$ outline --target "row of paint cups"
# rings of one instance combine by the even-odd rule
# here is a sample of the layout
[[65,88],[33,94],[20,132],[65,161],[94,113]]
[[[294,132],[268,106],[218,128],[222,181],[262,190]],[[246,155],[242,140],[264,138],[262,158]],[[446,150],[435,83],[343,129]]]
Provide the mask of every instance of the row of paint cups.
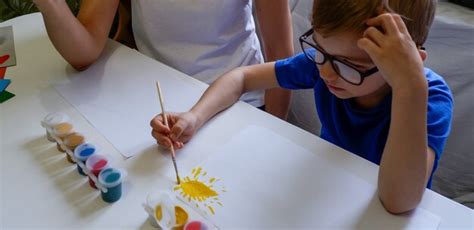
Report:
[[63,113],[49,113],[43,120],[41,124],[46,130],[47,139],[52,142],[55,142],[59,151],[65,153],[68,162],[77,164],[78,174],[89,177],[89,183],[91,187],[100,190],[102,199],[106,202],[111,203],[118,201],[121,197],[122,193],[122,182],[126,175],[124,170],[111,167],[111,160],[108,156],[99,154],[98,148],[93,144],[86,141],[85,136],[78,132],[75,132],[74,127],[70,122],[69,116]]

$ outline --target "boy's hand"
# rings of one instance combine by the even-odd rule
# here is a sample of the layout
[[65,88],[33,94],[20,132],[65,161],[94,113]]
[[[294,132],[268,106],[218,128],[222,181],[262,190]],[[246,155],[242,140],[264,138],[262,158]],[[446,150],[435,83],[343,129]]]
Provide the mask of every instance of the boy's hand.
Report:
[[[418,50],[407,29],[400,15],[388,13],[383,13],[367,21],[368,27],[364,33],[362,38],[358,40],[358,46],[367,52],[389,85],[395,90],[409,86],[420,85],[415,83],[427,84],[424,76],[423,61]],[[382,28],[382,31],[376,28]]]
[[167,113],[167,117],[170,128],[166,127],[163,118],[162,114],[157,115],[151,120],[150,124],[152,128],[152,136],[156,139],[158,144],[167,148],[171,148],[171,143],[173,143],[176,149],[181,149],[186,142],[190,140],[196,131],[198,127],[197,120],[196,116],[190,112],[186,112],[184,113]]

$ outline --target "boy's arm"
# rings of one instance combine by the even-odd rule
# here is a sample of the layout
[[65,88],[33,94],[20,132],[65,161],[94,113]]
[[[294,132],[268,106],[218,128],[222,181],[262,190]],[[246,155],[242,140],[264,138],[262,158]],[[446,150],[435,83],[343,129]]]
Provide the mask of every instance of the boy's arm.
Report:
[[[256,16],[259,26],[260,33],[265,56],[265,61],[273,61],[285,58],[293,55],[294,51],[293,46],[293,36],[290,10],[288,0],[255,0]],[[291,96],[291,91],[281,88],[267,89],[265,95],[265,109],[267,112],[280,118],[286,120],[288,113]]]
[[[383,76],[392,89],[392,103],[390,129],[380,164],[378,183],[378,190],[379,196],[385,208],[392,213],[401,213],[414,209],[420,202],[433,167],[435,156],[433,151],[428,147],[427,134],[427,110],[428,88],[423,66],[422,59],[426,58],[426,53],[419,51],[410,36],[400,16],[386,13],[366,21],[369,27],[364,33],[363,37],[358,41],[358,45],[367,52],[378,67]],[[383,28],[383,32],[375,28]]]
[[232,105],[240,98],[242,94],[249,91],[267,89],[279,86],[276,78],[275,69],[275,62],[257,65],[240,67],[229,72],[220,77],[210,85],[193,108],[189,112],[181,113],[168,113],[167,117],[170,128],[165,126],[161,115],[157,115],[152,119],[150,124],[152,128],[152,135],[160,145],[169,148],[172,142],[176,149],[182,148],[186,142],[190,140],[197,130],[206,122],[217,113]]
[[426,85],[421,84],[419,85],[413,85],[402,90],[393,91],[392,96],[392,110],[390,126],[388,137],[380,165],[379,180],[379,195],[387,210],[393,213],[401,213],[416,208],[417,204],[420,202],[433,167],[435,155],[432,149],[428,147],[427,140],[427,94]]
[[77,18],[72,13],[64,0],[34,0],[34,4],[41,10],[48,34],[53,44],[61,55],[76,69],[81,70],[86,68],[98,58],[105,46],[108,36],[120,0],[82,0]]
[[273,62],[250,66],[240,67],[230,71],[217,79],[205,92],[190,112],[196,115],[198,122],[198,127],[201,126],[217,113],[223,110],[238,101],[242,94],[249,91],[266,89],[278,87],[275,71],[275,63]]

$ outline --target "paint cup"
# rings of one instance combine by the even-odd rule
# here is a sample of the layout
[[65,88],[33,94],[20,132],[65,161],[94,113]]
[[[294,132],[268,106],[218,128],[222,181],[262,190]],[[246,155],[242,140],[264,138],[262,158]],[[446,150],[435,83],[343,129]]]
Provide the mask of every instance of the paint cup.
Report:
[[185,224],[184,226],[184,230],[207,230],[209,229],[207,225],[204,223],[200,221],[196,220],[192,221],[190,221]]
[[[96,154],[97,150],[97,149],[93,144],[89,143],[84,143],[77,146],[74,151],[74,155],[77,160],[83,163],[82,164],[85,168],[85,164],[88,158],[93,155]],[[77,164],[77,167],[79,174],[86,176],[86,175],[83,170],[79,164]]]
[[[64,141],[64,138],[68,135],[74,132],[74,128],[72,124],[65,122],[66,123],[61,123],[54,126],[53,125],[52,132],[52,133],[62,141]],[[60,143],[57,143],[57,149],[61,152],[65,152],[60,145]]]
[[[73,153],[77,146],[84,143],[85,141],[85,137],[81,134],[76,132],[71,134],[70,134],[65,137],[63,142],[66,147]],[[73,163],[75,163],[71,156],[67,153],[66,154],[66,155],[68,162]]]
[[[109,160],[106,156],[97,154],[95,154],[91,156],[86,160],[86,167],[91,173],[97,177],[98,177],[99,173],[104,169],[109,168]],[[96,188],[97,188],[94,181],[89,177],[89,183],[91,187]]]
[[110,203],[117,202],[115,201],[119,200],[122,194],[122,181],[126,174],[125,172],[114,168],[108,168],[101,171],[98,177],[98,179],[99,183],[104,186],[103,187],[107,188],[107,192],[105,192],[101,191],[101,196],[104,201]]
[[56,112],[52,113],[50,113],[47,115],[45,117],[41,122],[42,128],[43,126],[46,130],[47,139],[51,142],[55,142],[55,140],[51,135],[50,131],[54,126],[59,124],[61,123],[65,123],[69,121],[69,116],[65,115],[67,114]]

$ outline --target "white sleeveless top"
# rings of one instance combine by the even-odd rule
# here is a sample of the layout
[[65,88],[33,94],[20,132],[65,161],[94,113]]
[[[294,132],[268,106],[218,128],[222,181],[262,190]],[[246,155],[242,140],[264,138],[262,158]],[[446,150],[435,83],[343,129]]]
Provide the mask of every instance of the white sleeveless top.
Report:
[[[226,72],[240,66],[262,63],[263,59],[258,38],[256,34],[254,20],[252,14],[252,0],[132,0],[132,26],[137,47],[142,53],[176,69],[209,84]],[[263,105],[263,91],[245,93],[240,99],[258,107]]]

